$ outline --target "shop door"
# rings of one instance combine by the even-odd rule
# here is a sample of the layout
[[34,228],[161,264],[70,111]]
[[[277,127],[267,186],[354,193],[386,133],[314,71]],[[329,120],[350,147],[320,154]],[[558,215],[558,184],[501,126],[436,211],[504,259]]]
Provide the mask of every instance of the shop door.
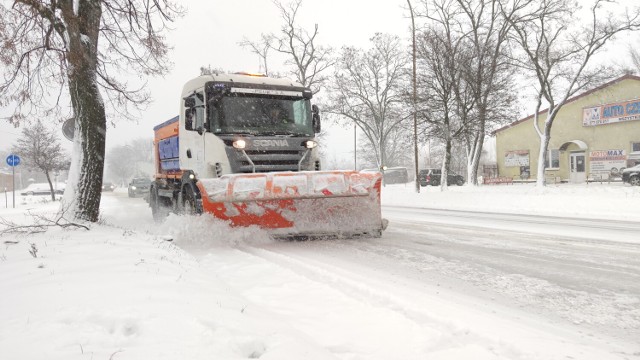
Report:
[[584,183],[586,179],[585,166],[586,168],[585,159],[585,153],[570,153],[570,183]]

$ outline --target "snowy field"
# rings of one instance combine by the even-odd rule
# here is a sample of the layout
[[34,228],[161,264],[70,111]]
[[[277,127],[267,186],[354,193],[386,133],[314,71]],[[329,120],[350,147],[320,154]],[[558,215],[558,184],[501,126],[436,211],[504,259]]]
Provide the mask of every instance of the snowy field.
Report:
[[[119,189],[103,196],[101,223],[91,225],[91,230],[52,227],[46,232],[29,235],[3,234],[0,252],[0,359],[401,359],[640,359],[640,341],[582,330],[578,324],[551,319],[525,307],[515,309],[506,303],[482,300],[471,293],[485,291],[469,283],[461,292],[443,282],[460,283],[468,279],[442,277],[437,286],[417,276],[398,278],[393,263],[366,264],[372,259],[358,257],[373,246],[389,241],[411,243],[410,233],[392,221],[382,239],[278,242],[256,229],[231,229],[209,218],[170,216],[162,226],[153,223],[148,205],[141,199],[130,199]],[[450,187],[445,193],[429,186],[416,195],[412,184],[383,187],[383,213],[396,206],[560,216],[604,220],[640,220],[640,188],[617,183],[549,186],[540,190],[531,184]],[[46,197],[19,197],[13,210],[9,194],[8,207],[0,209],[0,218],[18,224],[32,224],[34,215],[53,217],[59,204],[48,202]],[[635,292],[617,300],[634,321],[640,319],[640,300]]]

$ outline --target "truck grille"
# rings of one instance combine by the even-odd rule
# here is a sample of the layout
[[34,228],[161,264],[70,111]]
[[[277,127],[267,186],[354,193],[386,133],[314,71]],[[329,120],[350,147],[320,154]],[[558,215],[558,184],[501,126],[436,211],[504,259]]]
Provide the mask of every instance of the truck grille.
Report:
[[[245,151],[255,166],[255,172],[261,172],[284,171],[298,171],[298,164],[304,153],[296,150],[250,150]],[[244,173],[250,173],[253,171],[253,167],[250,162],[241,157],[239,165],[239,172]]]

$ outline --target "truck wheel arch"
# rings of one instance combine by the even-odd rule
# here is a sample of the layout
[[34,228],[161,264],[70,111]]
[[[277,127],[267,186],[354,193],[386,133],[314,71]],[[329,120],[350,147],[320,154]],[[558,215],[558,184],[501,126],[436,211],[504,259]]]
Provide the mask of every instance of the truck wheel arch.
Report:
[[[181,203],[180,206],[185,206],[184,210],[197,214],[202,214],[203,211],[200,199],[201,199],[201,195],[199,190],[196,184],[197,180],[192,171],[188,171],[183,174],[181,181],[180,196]],[[192,209],[186,209],[187,202],[193,203],[191,204]],[[193,177],[190,175],[194,175]]]

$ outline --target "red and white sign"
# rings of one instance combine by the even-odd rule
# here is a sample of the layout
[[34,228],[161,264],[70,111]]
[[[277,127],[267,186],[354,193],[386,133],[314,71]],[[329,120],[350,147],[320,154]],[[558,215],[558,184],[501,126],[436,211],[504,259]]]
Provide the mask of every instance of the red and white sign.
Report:
[[595,126],[628,121],[640,120],[640,99],[638,99],[602,105],[583,109],[583,126]]
[[589,153],[590,173],[607,173],[616,176],[626,167],[627,157],[625,150],[619,149],[612,150],[602,150],[592,151]]
[[512,167],[529,166],[529,150],[517,150],[513,151],[509,151],[505,153],[504,163],[506,167]]

